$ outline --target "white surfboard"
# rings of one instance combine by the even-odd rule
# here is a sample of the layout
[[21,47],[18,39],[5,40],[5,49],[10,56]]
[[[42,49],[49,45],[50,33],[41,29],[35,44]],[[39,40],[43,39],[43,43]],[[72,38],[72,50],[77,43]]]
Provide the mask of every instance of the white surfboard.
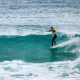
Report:
[[49,48],[53,49],[54,48],[63,47],[71,44],[75,42],[76,40],[77,39],[72,39],[67,41],[66,41],[59,44],[55,46],[52,46]]

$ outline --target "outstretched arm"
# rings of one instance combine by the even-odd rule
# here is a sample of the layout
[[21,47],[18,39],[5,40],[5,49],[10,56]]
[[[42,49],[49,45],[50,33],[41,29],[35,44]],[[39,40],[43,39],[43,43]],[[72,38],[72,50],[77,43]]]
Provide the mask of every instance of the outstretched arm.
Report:
[[51,32],[53,30],[49,30],[46,32]]

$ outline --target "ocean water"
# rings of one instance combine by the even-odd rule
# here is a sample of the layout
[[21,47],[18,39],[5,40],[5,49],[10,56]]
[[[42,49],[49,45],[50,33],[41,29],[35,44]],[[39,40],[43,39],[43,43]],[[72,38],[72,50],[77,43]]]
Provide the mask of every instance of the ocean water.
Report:
[[[78,0],[0,0],[0,80],[80,80],[80,1]],[[54,49],[50,49],[51,43],[52,35],[50,32],[46,32],[51,28],[49,27],[53,26],[56,28],[58,37],[57,36],[56,43],[58,44],[65,42],[66,44]]]

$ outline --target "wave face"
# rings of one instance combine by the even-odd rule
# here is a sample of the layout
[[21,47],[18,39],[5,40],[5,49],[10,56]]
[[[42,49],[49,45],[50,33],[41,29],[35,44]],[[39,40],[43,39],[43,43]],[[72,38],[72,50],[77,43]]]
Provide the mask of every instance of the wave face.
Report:
[[68,44],[64,46],[64,45],[58,48],[51,50],[50,49],[52,36],[48,34],[49,35],[35,35],[19,36],[4,36],[0,37],[0,51],[1,57],[0,55],[0,60],[4,61],[7,60],[14,60],[14,59],[18,60],[22,60],[32,62],[50,62],[54,61],[69,60],[73,60],[77,58],[78,56],[79,51],[78,53],[76,49],[76,52],[75,49],[79,48],[78,45],[79,47],[78,43],[79,45],[79,38],[76,38],[75,36],[71,38],[71,37],[65,34],[59,33],[58,34],[58,38],[56,40],[57,44],[62,43],[60,42],[68,41]]

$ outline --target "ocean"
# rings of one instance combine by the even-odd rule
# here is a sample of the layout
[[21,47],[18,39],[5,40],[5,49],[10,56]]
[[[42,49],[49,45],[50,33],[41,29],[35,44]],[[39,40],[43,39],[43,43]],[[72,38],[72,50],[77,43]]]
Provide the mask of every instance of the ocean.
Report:
[[[80,1],[78,0],[0,0],[0,80],[80,80]],[[47,31],[51,29],[50,28],[52,25],[57,31],[57,36],[56,41],[57,45],[64,42],[64,43],[68,43],[66,44],[54,49],[50,49],[52,37],[53,37],[51,33]]]

